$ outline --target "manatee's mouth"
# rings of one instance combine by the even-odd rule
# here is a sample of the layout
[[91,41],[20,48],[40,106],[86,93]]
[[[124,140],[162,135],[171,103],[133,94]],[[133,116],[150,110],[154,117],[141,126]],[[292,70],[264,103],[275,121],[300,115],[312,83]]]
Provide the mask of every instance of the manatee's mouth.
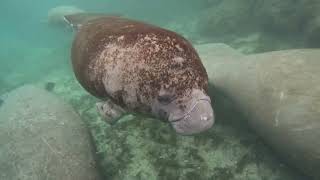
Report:
[[213,109],[211,105],[211,101],[209,97],[207,95],[206,97],[198,99],[194,102],[191,104],[191,108],[184,114],[178,117],[170,116],[168,120],[176,131],[178,133],[184,135],[189,135],[199,133],[207,130],[213,126],[214,122],[214,116]]

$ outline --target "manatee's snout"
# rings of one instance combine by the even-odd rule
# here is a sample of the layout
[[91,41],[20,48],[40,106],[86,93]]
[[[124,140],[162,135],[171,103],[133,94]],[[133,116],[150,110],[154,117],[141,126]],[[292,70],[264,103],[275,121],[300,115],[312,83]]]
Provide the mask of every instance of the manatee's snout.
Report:
[[169,117],[169,121],[178,134],[179,133],[183,135],[189,135],[199,133],[207,130],[213,126],[214,122],[214,114],[210,99],[209,97],[204,97],[206,98],[197,99],[192,103],[190,108],[184,115],[179,118]]

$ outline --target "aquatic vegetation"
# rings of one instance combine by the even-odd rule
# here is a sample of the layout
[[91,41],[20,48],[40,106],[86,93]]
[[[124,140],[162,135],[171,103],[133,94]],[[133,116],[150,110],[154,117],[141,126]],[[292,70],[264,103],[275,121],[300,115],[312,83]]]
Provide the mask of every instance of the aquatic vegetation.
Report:
[[[132,179],[136,178],[147,179],[184,179],[192,177],[196,177],[199,179],[206,179],[214,177],[218,179],[243,179],[250,178],[263,179],[263,177],[268,177],[268,179],[276,179],[280,177],[284,179],[295,179],[294,175],[290,174],[286,167],[281,167],[262,144],[256,142],[255,138],[251,139],[249,143],[242,144],[232,133],[236,129],[226,127],[218,124],[215,130],[193,137],[178,136],[170,130],[170,126],[155,119],[137,116],[113,126],[109,126],[99,118],[97,114],[93,115],[94,109],[89,116],[89,111],[85,112],[86,121],[89,125],[96,145],[100,163],[103,167],[102,172],[108,177],[114,179]],[[241,133],[244,139],[249,138],[243,130]],[[255,156],[263,158],[263,161]],[[251,173],[247,174],[248,169]]]

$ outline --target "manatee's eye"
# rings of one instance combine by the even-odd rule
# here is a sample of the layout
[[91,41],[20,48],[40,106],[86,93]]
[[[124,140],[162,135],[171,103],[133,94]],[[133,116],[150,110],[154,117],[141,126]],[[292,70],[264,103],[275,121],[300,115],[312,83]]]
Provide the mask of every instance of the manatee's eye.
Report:
[[175,96],[174,95],[166,94],[162,94],[164,95],[159,95],[158,98],[157,98],[160,103],[165,105],[171,103],[175,98]]
[[169,115],[168,114],[167,112],[162,109],[161,110],[160,108],[159,113],[160,118],[164,118],[160,120],[166,121],[167,120]]

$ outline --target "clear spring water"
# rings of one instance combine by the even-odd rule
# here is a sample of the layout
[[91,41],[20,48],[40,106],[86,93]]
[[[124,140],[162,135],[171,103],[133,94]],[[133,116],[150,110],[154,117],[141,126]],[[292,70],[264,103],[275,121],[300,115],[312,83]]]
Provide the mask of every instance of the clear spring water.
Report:
[[[105,124],[94,113],[94,104],[96,100],[85,92],[78,84],[72,73],[70,63],[70,48],[74,33],[68,28],[51,25],[48,19],[48,12],[53,8],[60,6],[73,6],[91,12],[102,12],[110,14],[118,14],[158,25],[175,31],[182,34],[194,44],[211,43],[226,43],[244,53],[251,53],[300,47],[319,47],[313,40],[318,39],[312,32],[317,29],[317,25],[310,25],[313,21],[309,21],[309,28],[300,28],[294,25],[301,22],[294,19],[305,21],[315,16],[298,9],[301,4],[289,3],[281,3],[275,0],[276,6],[275,11],[269,10],[262,11],[261,8],[272,8],[262,1],[245,1],[239,2],[223,0],[201,0],[197,1],[185,0],[108,0],[100,1],[71,0],[67,1],[47,0],[22,1],[18,0],[2,0],[0,8],[0,95],[6,94],[12,90],[25,84],[30,84],[55,94],[73,107],[87,123],[92,134],[100,172],[105,179],[239,179],[308,179],[290,167],[287,167],[254,133],[244,127],[218,122],[213,131],[204,135],[192,137],[177,136],[170,128],[159,121],[152,121],[145,117],[136,117],[134,122],[126,122],[120,126],[112,128]],[[42,176],[17,175],[19,170],[11,168],[29,166],[18,161],[11,160],[17,162],[16,166],[9,166],[0,170],[13,172],[14,176],[0,176],[0,179],[43,179]],[[306,10],[311,12],[312,0],[304,6]],[[56,179],[54,172],[47,172],[51,179]],[[6,103],[3,97],[0,101],[0,107]],[[0,168],[8,163],[0,160]],[[7,121],[6,117],[0,117],[0,121]],[[0,144],[0,153],[4,145]],[[298,17],[291,19],[287,17],[291,16]],[[26,144],[26,150],[31,145]],[[1,159],[11,159],[6,156]],[[38,172],[34,170],[30,174]],[[64,179],[72,179],[71,176]],[[235,117],[226,116],[231,119]],[[277,13],[280,8],[281,13]],[[25,159],[29,157],[19,157]],[[32,162],[36,164],[42,162]]]

